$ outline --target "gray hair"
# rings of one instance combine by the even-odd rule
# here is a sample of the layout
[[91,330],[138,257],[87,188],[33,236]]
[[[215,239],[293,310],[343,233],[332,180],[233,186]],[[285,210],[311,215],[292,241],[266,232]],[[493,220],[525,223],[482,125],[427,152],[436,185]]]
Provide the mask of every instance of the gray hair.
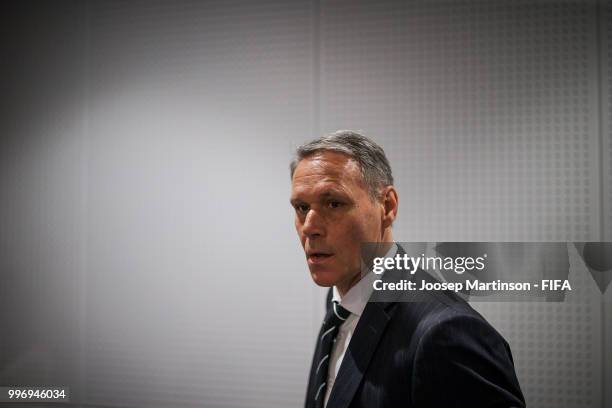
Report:
[[294,160],[290,164],[291,179],[299,162],[305,158],[319,151],[333,151],[342,153],[347,155],[353,159],[359,164],[364,182],[372,199],[376,199],[380,197],[380,189],[393,184],[392,170],[384,151],[380,146],[368,138],[361,134],[350,130],[339,130],[329,135],[316,139],[298,147],[296,153]]

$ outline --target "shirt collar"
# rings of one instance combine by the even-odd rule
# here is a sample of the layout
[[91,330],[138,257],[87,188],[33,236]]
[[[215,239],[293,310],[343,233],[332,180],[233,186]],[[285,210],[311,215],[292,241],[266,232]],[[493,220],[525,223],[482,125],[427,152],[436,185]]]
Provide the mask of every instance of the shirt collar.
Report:
[[[344,308],[353,314],[354,314],[360,317],[373,290],[373,285],[374,280],[378,279],[380,275],[374,274],[371,270],[363,277],[342,297],[335,285],[332,289],[332,301],[339,303]],[[394,257],[398,249],[397,244],[394,243],[385,255],[386,258]]]

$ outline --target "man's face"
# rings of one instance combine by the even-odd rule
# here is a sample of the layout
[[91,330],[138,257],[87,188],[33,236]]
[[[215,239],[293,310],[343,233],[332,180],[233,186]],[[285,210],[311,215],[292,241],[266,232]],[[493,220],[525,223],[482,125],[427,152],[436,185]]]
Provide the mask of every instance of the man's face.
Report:
[[365,186],[359,165],[356,161],[344,154],[331,151],[321,151],[313,154],[300,161],[293,173],[291,203],[295,209],[295,226],[306,255],[308,265],[312,278],[318,285],[327,287],[335,285],[346,290],[359,280],[361,242],[380,242],[382,237],[382,217],[384,213],[384,207],[381,203],[372,201]]

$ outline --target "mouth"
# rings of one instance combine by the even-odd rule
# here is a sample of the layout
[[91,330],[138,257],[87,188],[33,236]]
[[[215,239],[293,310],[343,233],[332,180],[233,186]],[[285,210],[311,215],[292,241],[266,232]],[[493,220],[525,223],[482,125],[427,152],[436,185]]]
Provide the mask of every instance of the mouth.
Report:
[[308,253],[307,254],[307,260],[309,265],[319,264],[323,263],[330,259],[334,255],[330,253],[312,251]]

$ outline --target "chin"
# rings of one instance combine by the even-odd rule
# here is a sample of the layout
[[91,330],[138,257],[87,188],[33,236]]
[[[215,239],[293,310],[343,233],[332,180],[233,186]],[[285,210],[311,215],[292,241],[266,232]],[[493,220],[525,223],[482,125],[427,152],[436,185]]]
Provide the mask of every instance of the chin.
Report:
[[313,280],[318,286],[325,287],[331,287],[335,285],[339,280],[337,275],[334,271],[324,270],[311,270],[310,273]]

